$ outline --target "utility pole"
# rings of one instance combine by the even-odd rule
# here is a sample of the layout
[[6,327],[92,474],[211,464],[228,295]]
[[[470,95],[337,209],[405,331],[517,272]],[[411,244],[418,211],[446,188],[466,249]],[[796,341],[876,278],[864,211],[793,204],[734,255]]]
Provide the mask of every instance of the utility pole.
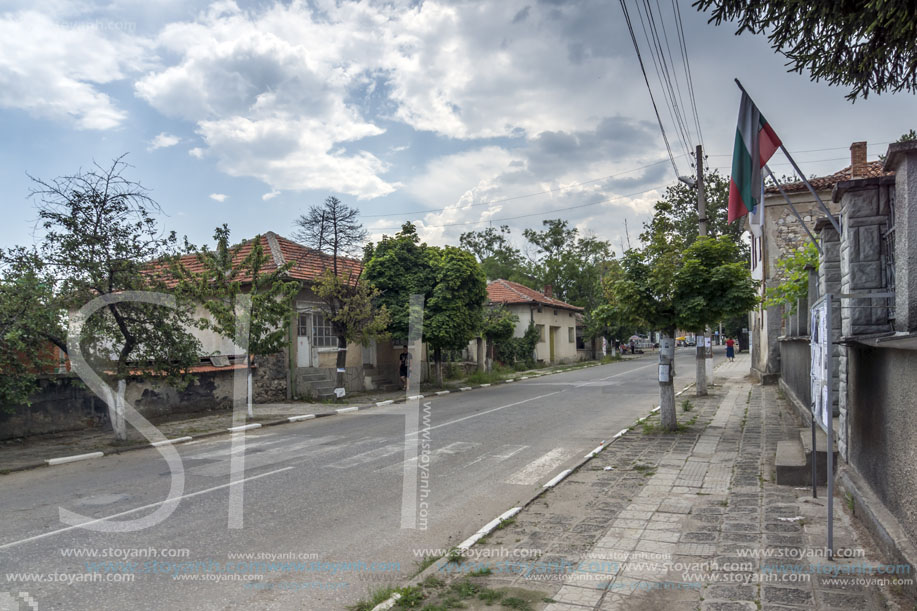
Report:
[[[698,232],[699,237],[707,237],[707,226],[703,163],[703,156],[702,145],[698,144],[696,148],[696,184],[697,190]],[[707,328],[701,341],[696,341],[696,396],[707,396],[707,345],[709,341],[710,332]]]

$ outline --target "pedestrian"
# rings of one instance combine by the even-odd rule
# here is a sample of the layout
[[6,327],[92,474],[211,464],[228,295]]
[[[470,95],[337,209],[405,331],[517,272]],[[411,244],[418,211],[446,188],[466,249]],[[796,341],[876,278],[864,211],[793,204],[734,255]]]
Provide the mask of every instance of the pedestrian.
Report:
[[632,339],[631,338],[630,345],[630,352],[632,355],[637,353],[635,351],[636,348],[635,341]]
[[409,382],[411,355],[408,351],[408,347],[405,345],[402,352],[399,357],[400,364],[399,365],[399,375],[400,377],[402,390],[409,390]]
[[735,341],[731,338],[727,338],[725,343],[726,345],[726,356],[729,361],[734,361],[735,353],[734,347]]

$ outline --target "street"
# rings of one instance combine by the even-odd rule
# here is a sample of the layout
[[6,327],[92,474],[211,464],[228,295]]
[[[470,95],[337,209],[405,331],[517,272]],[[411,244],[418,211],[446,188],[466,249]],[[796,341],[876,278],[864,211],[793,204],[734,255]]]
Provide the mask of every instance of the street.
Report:
[[[183,497],[167,520],[140,531],[121,533],[92,532],[60,522],[59,507],[93,518],[135,519],[153,512],[167,496],[171,472],[159,453],[152,449],[57,467],[11,474],[0,478],[0,569],[7,587],[28,593],[42,609],[186,608],[215,609],[343,609],[379,586],[399,583],[415,572],[425,549],[448,550],[507,509],[527,500],[535,490],[604,440],[646,414],[658,401],[655,353],[642,358],[423,400],[419,414],[429,405],[429,422],[417,422],[430,453],[414,462],[429,460],[429,495],[414,529],[402,527],[406,413],[418,414],[406,403],[246,433],[245,443],[244,528],[228,529],[232,439],[224,435],[177,446],[186,472]],[[694,379],[694,348],[678,349],[676,390]]]

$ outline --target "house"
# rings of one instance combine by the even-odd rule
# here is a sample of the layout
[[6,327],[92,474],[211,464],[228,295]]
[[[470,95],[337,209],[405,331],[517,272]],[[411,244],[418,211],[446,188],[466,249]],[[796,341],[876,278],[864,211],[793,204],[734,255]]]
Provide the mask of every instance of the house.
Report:
[[514,337],[522,337],[531,323],[539,330],[540,337],[535,349],[535,360],[546,363],[561,363],[575,361],[581,358],[577,350],[577,326],[583,308],[566,303],[553,297],[551,286],[546,286],[543,293],[517,283],[502,279],[498,279],[487,283],[488,302],[493,305],[500,304],[518,317]]
[[[328,398],[333,396],[338,344],[323,303],[313,290],[314,285],[324,271],[332,265],[331,257],[270,231],[260,236],[261,248],[271,259],[262,271],[268,274],[289,263],[293,263],[286,275],[289,279],[300,281],[300,289],[291,303],[294,309],[289,328],[289,343],[286,351],[257,359],[258,370],[254,376],[254,395],[257,402],[288,400],[294,398]],[[359,391],[388,386],[396,375],[400,347],[396,349],[390,340],[367,345],[351,344],[347,346],[345,370],[345,390]],[[214,332],[192,329],[202,344],[204,354],[232,358],[242,351],[229,339]],[[359,260],[338,257],[338,273],[344,278],[356,278],[363,269]],[[195,255],[186,255],[179,260],[189,272],[201,272],[202,268]],[[251,252],[253,241],[248,240],[234,253],[234,261],[242,262]]]
[[[760,294],[763,299],[767,289],[780,283],[777,262],[812,241],[805,228],[814,234],[816,221],[827,217],[803,181],[780,185],[802,219],[797,217],[776,187],[770,186],[765,189],[763,231],[754,226],[746,225],[751,234],[751,277],[760,282]],[[749,334],[753,375],[760,380],[774,383],[781,370],[779,336],[806,336],[798,329],[789,329],[782,308],[761,306],[750,315]],[[838,183],[853,179],[885,176],[891,173],[883,168],[883,161],[867,161],[867,142],[853,142],[850,147],[851,161],[850,165],[830,175],[813,178],[808,181],[835,218],[839,217],[840,205],[832,200],[832,191]],[[804,324],[805,316],[796,318]]]

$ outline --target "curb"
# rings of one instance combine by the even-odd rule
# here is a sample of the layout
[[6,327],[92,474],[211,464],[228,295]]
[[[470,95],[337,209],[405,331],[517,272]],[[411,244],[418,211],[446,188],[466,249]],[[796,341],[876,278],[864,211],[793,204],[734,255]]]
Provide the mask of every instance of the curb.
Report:
[[[395,404],[404,403],[408,400],[417,400],[425,398],[424,395],[414,395],[406,398],[393,399],[357,406],[335,409],[330,411],[286,417],[282,419],[248,424],[199,434],[192,437],[186,436],[157,442],[145,443],[108,450],[104,452],[100,451],[79,455],[52,458],[41,461],[0,470],[0,476],[11,473],[24,471],[124,453],[167,445],[186,443],[190,441],[251,430],[337,415]],[[577,367],[567,368],[544,373],[538,372],[512,379],[472,386],[459,387],[459,391],[463,392],[511,383],[523,380],[594,367],[601,366],[600,361]],[[454,392],[450,390],[434,392],[439,397]]]
[[[460,544],[455,548],[464,551],[468,550],[483,537],[491,532],[503,521],[520,513],[529,506],[568,477],[577,471],[630,430],[629,426],[615,434],[610,441],[604,441],[581,459],[573,466],[559,473],[546,483],[525,502],[503,513]],[[444,556],[410,579],[403,587],[420,584],[426,577],[442,571],[444,567],[450,563],[449,558]],[[386,611],[393,608],[402,595],[396,591],[389,599],[373,607],[372,611]],[[695,385],[691,382],[675,395],[679,396]],[[637,422],[645,420],[649,416],[645,416]],[[658,410],[658,405],[650,414]]]

